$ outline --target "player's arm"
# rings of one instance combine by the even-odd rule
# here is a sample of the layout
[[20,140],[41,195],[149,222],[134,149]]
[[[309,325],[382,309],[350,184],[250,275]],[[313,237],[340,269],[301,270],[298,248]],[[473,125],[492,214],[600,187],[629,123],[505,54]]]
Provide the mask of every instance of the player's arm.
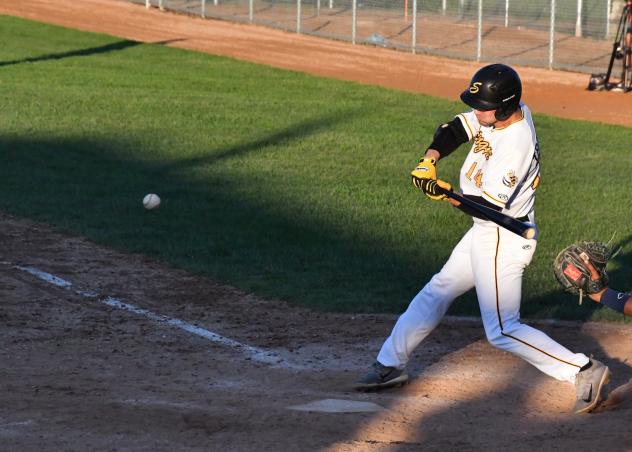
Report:
[[471,139],[462,122],[457,116],[453,120],[438,127],[434,134],[433,139],[419,163],[411,173],[413,180],[413,184],[419,188],[418,184],[415,183],[415,179],[431,179],[436,180],[436,163],[439,159],[447,156],[455,150],[462,144]]
[[462,120],[457,116],[451,121],[443,124],[438,127],[434,133],[433,140],[429,146],[424,157],[432,158],[436,161],[443,157],[446,157],[463,144],[471,140],[474,136],[470,136]]
[[628,294],[608,288],[608,287],[597,293],[589,294],[589,298],[596,302],[628,316],[632,316],[632,296]]
[[[411,173],[412,181],[414,186],[421,189],[433,200],[447,200],[454,205],[459,204],[443,195],[438,194],[433,190],[437,185],[441,188],[451,190],[450,184],[442,180],[437,181],[436,163],[440,158],[445,157],[454,151],[462,144],[471,139],[463,124],[462,120],[457,117],[451,121],[440,126],[436,130],[432,141],[423,157],[416,166]],[[429,180],[436,181],[437,183],[430,183]]]
[[436,180],[436,162],[441,158],[448,156],[462,144],[472,139],[462,121],[459,117],[455,117],[453,120],[438,127],[434,134],[433,139],[419,163],[411,174],[415,183],[415,178],[419,179],[426,178]]
[[[596,302],[628,316],[632,316],[632,296],[606,287],[600,291],[592,294],[588,294],[589,298]],[[599,278],[599,273],[590,261],[584,258],[584,262],[591,274],[591,278],[595,280]]]

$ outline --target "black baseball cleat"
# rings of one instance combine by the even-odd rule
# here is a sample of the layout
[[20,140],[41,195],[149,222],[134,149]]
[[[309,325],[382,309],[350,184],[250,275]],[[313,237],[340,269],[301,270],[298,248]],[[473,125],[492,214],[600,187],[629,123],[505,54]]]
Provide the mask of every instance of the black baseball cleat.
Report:
[[398,386],[403,386],[408,380],[408,376],[403,369],[398,369],[394,367],[385,366],[377,361],[372,365],[371,371],[362,378],[354,382],[354,389],[361,391],[367,391],[378,390]]
[[610,378],[610,373],[609,368],[599,361],[592,359],[589,362],[588,367],[581,371],[577,374],[575,383],[577,399],[574,411],[577,415],[590,412],[599,404],[602,387],[606,385]]

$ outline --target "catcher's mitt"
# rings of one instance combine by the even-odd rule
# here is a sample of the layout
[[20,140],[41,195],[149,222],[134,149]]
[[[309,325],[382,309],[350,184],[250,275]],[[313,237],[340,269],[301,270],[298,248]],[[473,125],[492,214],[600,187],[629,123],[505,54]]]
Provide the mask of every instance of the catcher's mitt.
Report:
[[[606,266],[610,258],[613,257],[613,250],[609,244],[598,242],[581,241],[564,248],[557,256],[554,262],[554,272],[557,279],[566,291],[571,293],[580,295],[580,305],[582,299],[583,293],[591,294],[599,292],[607,286],[609,280],[606,270]],[[593,272],[586,262],[587,260],[593,267]]]

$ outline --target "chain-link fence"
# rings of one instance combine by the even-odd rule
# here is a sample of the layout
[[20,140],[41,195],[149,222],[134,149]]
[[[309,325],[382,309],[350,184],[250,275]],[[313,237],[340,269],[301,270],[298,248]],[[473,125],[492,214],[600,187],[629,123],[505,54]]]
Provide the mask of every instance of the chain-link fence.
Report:
[[588,72],[602,72],[607,68],[613,49],[613,42],[625,0],[342,0],[129,0],[148,6],[183,12],[204,17],[259,24],[301,33],[351,42],[355,44],[374,45],[468,60],[491,61]]

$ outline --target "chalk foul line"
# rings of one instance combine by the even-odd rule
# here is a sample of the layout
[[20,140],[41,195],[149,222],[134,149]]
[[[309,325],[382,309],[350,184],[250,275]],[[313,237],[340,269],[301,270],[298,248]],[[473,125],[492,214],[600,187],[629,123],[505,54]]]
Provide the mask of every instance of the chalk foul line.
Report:
[[101,297],[96,291],[77,289],[73,283],[31,266],[14,265],[7,262],[1,263],[29,274],[45,282],[60,288],[72,291],[77,294],[86,298],[94,299],[103,304],[118,309],[133,313],[151,320],[157,323],[180,329],[219,344],[238,350],[254,361],[269,364],[275,367],[289,368],[302,367],[293,365],[276,353],[248,345],[220,335],[211,331],[194,325],[183,320],[152,312],[148,310],[109,296]]

